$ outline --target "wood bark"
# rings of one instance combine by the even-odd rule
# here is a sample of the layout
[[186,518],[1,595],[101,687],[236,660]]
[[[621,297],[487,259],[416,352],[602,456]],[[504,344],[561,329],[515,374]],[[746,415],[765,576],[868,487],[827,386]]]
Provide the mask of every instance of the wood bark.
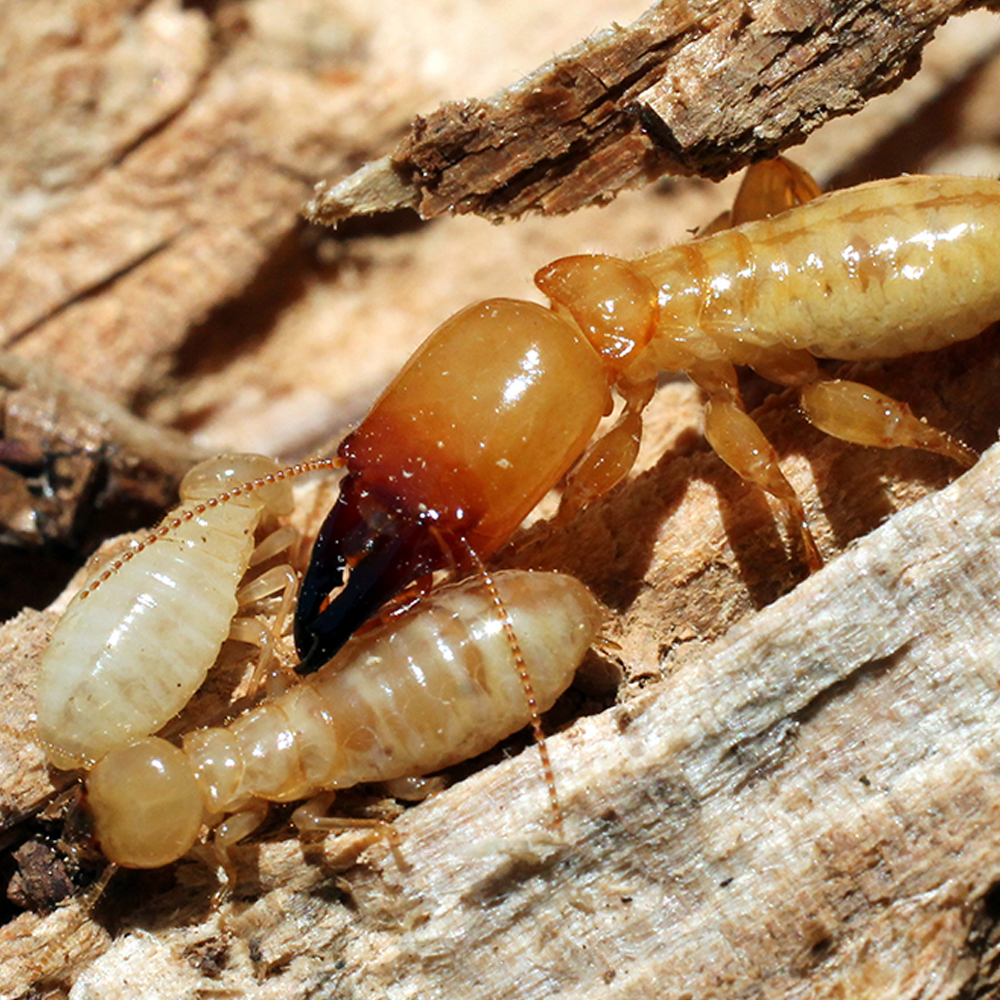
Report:
[[[549,740],[568,822],[562,837],[552,836],[536,756],[531,750],[468,778],[396,821],[403,842],[397,852],[348,834],[308,845],[283,829],[238,851],[240,877],[234,900],[214,908],[210,869],[193,860],[166,874],[120,873],[91,913],[80,899],[46,917],[25,913],[0,931],[4,960],[0,990],[7,997],[74,982],[81,996],[154,996],[220,989],[256,996],[471,997],[713,996],[981,995],[995,979],[992,859],[998,847],[998,754],[1000,557],[996,516],[1000,453],[994,448],[970,474],[905,510],[783,598],[698,652],[686,651],[667,681]],[[21,654],[16,673],[30,702],[32,658]],[[22,776],[32,770],[23,758],[12,769]],[[19,733],[28,748],[29,723]]]
[[[659,391],[637,477],[558,533],[536,522],[500,561],[577,572],[610,607],[607,641],[549,721],[558,785],[569,818],[564,838],[551,837],[536,755],[524,737],[449,775],[453,788],[403,813],[399,853],[356,833],[308,843],[291,834],[283,816],[237,851],[238,882],[231,900],[215,907],[213,871],[195,858],[158,873],[117,873],[95,907],[85,894],[94,869],[78,871],[55,851],[68,807],[54,797],[73,778],[47,770],[32,733],[33,689],[40,656],[61,605],[24,612],[0,630],[0,807],[5,873],[20,865],[0,943],[0,997],[92,996],[553,997],[872,995],[979,996],[995,992],[997,644],[996,453],[950,486],[957,470],[934,456],[853,448],[808,429],[786,396],[770,397],[758,413],[831,564],[809,580],[769,505],[708,454],[698,434],[698,394],[679,381]],[[509,82],[483,53],[527,48],[537,63],[557,46],[516,31],[539,18],[537,2],[485,27],[460,4],[386,6],[310,3],[72,5],[51,0],[34,21],[6,14],[22,76],[5,78],[12,141],[0,166],[20,196],[8,203],[0,287],[12,360],[3,369],[8,439],[42,448],[68,428],[126,464],[146,462],[161,499],[190,456],[227,445],[296,453],[335,433],[440,318],[478,296],[527,293],[531,270],[558,254],[592,248],[630,255],[711,218],[732,194],[704,184],[653,186],[604,210],[495,228],[468,219],[348,225],[333,237],[299,230],[294,211],[314,180],[385,152],[427,103]],[[799,157],[825,181],[934,167],[1000,173],[1000,121],[995,106],[1000,17],[979,13],[950,22],[926,51],[924,71],[858,115],[818,130]],[[848,366],[847,374],[909,401],[916,411],[985,451],[1000,428],[1000,340],[995,332],[930,357]],[[324,483],[300,490],[299,525],[309,532],[333,488]],[[441,40],[470,43],[463,73],[440,71]],[[944,4],[910,3],[907,24],[936,24]],[[826,31],[831,59],[851,60],[851,38]],[[364,791],[342,802],[344,810],[387,806]],[[51,913],[44,906],[74,886],[78,893]],[[162,432],[162,423],[198,434],[193,441]]]
[[417,117],[393,152],[336,185],[321,184],[307,210],[313,220],[329,224],[354,215],[412,206],[426,219],[446,212],[477,213],[496,220],[529,212],[557,214],[608,201],[624,188],[644,185],[664,174],[698,174],[718,180],[752,161],[774,156],[830,119],[859,110],[871,97],[894,89],[918,68],[920,51],[942,22],[971,5],[954,0],[932,3],[809,2],[696,0],[658,3],[629,27],[613,26],[593,36],[490,99],[449,102],[432,115]]

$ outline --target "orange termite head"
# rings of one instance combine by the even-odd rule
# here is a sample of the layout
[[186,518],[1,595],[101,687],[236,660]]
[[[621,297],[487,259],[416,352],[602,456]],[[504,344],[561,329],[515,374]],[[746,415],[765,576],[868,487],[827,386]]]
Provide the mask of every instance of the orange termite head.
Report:
[[[320,667],[379,607],[411,583],[441,568],[469,565],[471,552],[485,558],[504,544],[528,513],[579,457],[611,403],[609,368],[576,324],[537,303],[495,298],[466,308],[446,321],[421,345],[338,452],[348,469],[338,501],[322,527],[299,597],[294,634],[304,674]],[[350,570],[344,589],[330,597]]]
[[540,269],[533,278],[538,288],[549,297],[557,311],[568,312],[610,369],[617,373],[622,372],[647,345],[655,332],[659,316],[657,290],[648,278],[627,261],[604,255],[578,255],[559,259]]

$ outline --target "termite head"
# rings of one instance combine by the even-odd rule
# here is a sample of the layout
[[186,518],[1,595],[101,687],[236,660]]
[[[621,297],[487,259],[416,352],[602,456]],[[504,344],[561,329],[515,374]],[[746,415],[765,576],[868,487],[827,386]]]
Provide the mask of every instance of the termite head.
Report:
[[[206,501],[243,484],[272,476],[278,467],[272,459],[257,454],[225,454],[212,459],[198,463],[182,479],[179,492],[183,501]],[[274,517],[285,517],[291,514],[295,506],[289,477],[267,482],[251,492],[231,497],[230,503],[262,506]]]
[[198,785],[185,754],[175,746],[157,737],[149,737],[111,751],[91,771],[87,780],[87,803],[93,819],[95,837],[108,860],[127,868],[155,868],[171,863],[186,854],[196,843],[202,825],[203,807]]
[[657,291],[650,279],[627,261],[604,255],[577,255],[556,260],[537,272],[534,279],[538,288],[550,298],[557,312],[568,313],[598,351],[609,370],[616,374],[624,371],[649,342],[655,333],[659,314]]
[[[603,415],[611,410],[609,368],[574,323],[537,304],[494,298],[464,309],[441,325],[416,352],[384,392],[360,426],[340,445],[339,456],[348,469],[338,501],[321,529],[299,597],[295,630],[301,673],[316,670],[389,599],[435,570],[460,566],[469,552],[484,558],[497,550],[583,451]],[[347,584],[326,603],[349,570]]]

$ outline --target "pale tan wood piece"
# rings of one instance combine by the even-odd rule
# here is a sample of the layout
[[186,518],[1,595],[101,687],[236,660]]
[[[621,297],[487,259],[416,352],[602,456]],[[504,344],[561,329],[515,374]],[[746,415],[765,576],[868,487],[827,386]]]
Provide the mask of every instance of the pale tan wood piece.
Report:
[[[653,186],[602,210],[496,228],[474,219],[448,219],[420,229],[405,217],[302,239],[297,211],[317,176],[341,177],[390,148],[409,118],[446,98],[494,91],[596,27],[637,17],[643,0],[592,0],[585,4],[513,0],[497,9],[455,0],[342,3],[337,0],[255,0],[247,4],[107,3],[48,0],[40,6],[11,3],[4,33],[11,71],[0,83],[11,127],[0,160],[0,182],[9,193],[0,209],[0,308],[5,342],[158,421],[196,433],[205,446],[292,455],[315,449],[360,414],[421,338],[457,308],[490,295],[532,296],[532,271],[557,256],[589,249],[629,256],[679,239],[727,205],[732,193],[701,184]],[[995,86],[974,71],[996,50],[997,16],[980,11],[947,21],[926,56],[926,69],[864,115],[834,122],[801,157],[825,182],[868,153],[863,175],[924,169],[948,155],[950,170],[987,170],[996,140]],[[978,125],[970,117],[977,82],[982,82]]]
[[488,99],[450,102],[433,114],[414,119],[407,134],[393,152],[337,184],[321,183],[306,210],[312,220],[330,225],[352,215],[411,206],[427,219],[445,213],[474,213],[496,220],[529,212],[557,214],[609,200],[621,189],[641,186],[663,174],[694,174],[719,179],[749,162],[771,156],[800,141],[825,121],[859,110],[871,97],[894,89],[919,67],[920,52],[941,22],[977,4],[940,0],[872,5],[815,0],[790,5],[782,0],[696,0],[658,3],[627,28],[613,24]]
[[[528,751],[411,810],[397,825],[403,841],[397,856],[375,844],[355,868],[350,836],[308,847],[290,838],[243,848],[238,901],[206,913],[210,883],[203,879],[143,903],[113,883],[107,893],[129,914],[112,942],[79,913],[72,940],[91,943],[74,955],[62,949],[68,916],[21,917],[0,932],[0,996],[19,995],[37,977],[74,982],[84,996],[184,995],[184,990],[231,990],[252,997],[577,997],[742,996],[949,995],[993,975],[993,952],[983,947],[992,926],[988,901],[1000,837],[1000,641],[999,450],[993,449],[970,474],[898,515],[794,591],[676,670],[669,679],[630,703],[581,721],[549,742],[568,819],[564,839],[552,837],[535,753]],[[121,876],[139,892],[145,876]]]

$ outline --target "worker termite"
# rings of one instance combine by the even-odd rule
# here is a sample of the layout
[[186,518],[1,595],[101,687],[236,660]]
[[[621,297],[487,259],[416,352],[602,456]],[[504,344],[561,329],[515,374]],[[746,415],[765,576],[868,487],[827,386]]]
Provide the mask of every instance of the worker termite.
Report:
[[[552,302],[551,310],[526,301],[494,299],[469,307],[444,322],[413,355],[337,453],[349,472],[319,534],[296,608],[295,635],[302,673],[315,669],[388,600],[440,567],[478,561],[496,551],[547,491],[569,472],[560,513],[564,518],[622,480],[636,458],[644,410],[660,370],[683,371],[708,395],[704,429],[710,445],[738,474],[775,497],[790,531],[800,537],[810,569],[822,564],[800,501],[779,467],[775,451],[742,406],[735,365],[748,365],[770,380],[798,389],[802,412],[817,428],[847,441],[886,448],[902,446],[936,451],[966,466],[976,459],[969,447],[915,417],[906,405],[860,384],[824,377],[814,359],[875,359],[929,351],[972,336],[1000,317],[1000,288],[992,263],[1000,249],[1000,180],[908,176],[821,195],[812,178],[783,159],[751,169],[727,228],[631,261],[603,255],[565,257],[539,270],[534,281]],[[625,402],[612,430],[586,448],[601,418],[611,411],[613,388]]]
[[[281,470],[273,460],[260,456],[222,456],[194,466],[180,485],[182,504],[139,544],[95,569],[89,582],[77,593],[55,629],[42,661],[37,693],[37,734],[51,763],[63,769],[91,765],[115,747],[158,730],[182,709],[203,681],[227,636],[250,642],[262,647],[260,670],[266,669],[271,653],[271,633],[252,617],[237,617],[239,608],[275,593],[283,594],[277,622],[288,614],[298,578],[288,565],[276,565],[241,586],[246,571],[284,551],[297,535],[278,521],[291,512],[290,470]],[[255,546],[254,535],[259,525],[265,535]]]
[[[295,535],[276,522],[291,511],[290,480],[304,473],[331,467],[332,460],[318,459],[283,469],[262,456],[225,456],[196,466],[180,485],[184,502],[137,546],[99,566],[58,624],[42,661],[37,700],[39,740],[55,767],[88,767],[104,799],[122,773],[117,760],[134,758],[136,745],[166,747],[165,741],[141,742],[176,714],[201,684],[227,636],[257,642],[269,656],[271,635],[256,619],[234,617],[241,606],[281,590],[281,621],[297,580],[291,566],[279,565],[241,585],[246,568],[282,552]],[[389,632],[367,636],[327,667],[309,688],[289,693],[232,725],[235,734],[271,725],[289,705],[327,699],[292,742],[311,740],[310,751],[332,768],[330,781],[312,781],[317,789],[424,773],[479,753],[529,721],[541,745],[545,772],[557,825],[561,816],[538,718],[564,689],[597,630],[600,608],[581,583],[551,574],[501,576],[502,591],[483,568],[472,586],[440,596]],[[291,746],[284,731],[274,733],[275,744],[247,748],[247,777],[239,792],[214,802],[220,811],[240,813],[221,828],[222,842],[242,838],[262,816],[259,800],[296,798],[291,780],[277,779]],[[414,717],[391,724],[379,714],[378,697],[403,701]],[[102,842],[114,845],[133,836],[114,833],[125,821],[99,822]],[[407,668],[427,686],[432,710],[423,711]],[[146,867],[118,847],[110,846],[107,855],[112,861]],[[136,788],[123,781],[126,801],[145,802],[144,780]],[[370,734],[349,728],[368,704]],[[231,779],[234,760],[209,764],[199,756],[199,772],[217,763]],[[466,672],[456,680],[435,656]],[[349,667],[345,680],[329,679],[337,670]],[[265,537],[254,547],[254,531],[260,524]],[[338,738],[329,728],[336,717],[342,727]],[[357,756],[347,772],[337,762]],[[370,682],[360,660],[373,665]],[[440,718],[446,712],[457,712],[454,722]],[[341,693],[348,701],[332,707]]]
[[[268,801],[291,801],[361,783],[427,774],[482,752],[530,722],[533,713],[547,710],[570,683],[579,662],[600,631],[603,608],[579,581],[563,574],[508,571],[439,588],[408,612],[354,638],[318,673],[224,726],[197,730],[184,735],[183,750],[158,737],[147,737],[111,750],[89,773],[87,798],[99,844],[110,861],[129,867],[162,867],[190,851],[205,824],[214,829],[214,844],[224,867],[229,848],[255,829],[266,813]],[[354,825],[351,820],[324,820],[307,807],[298,813],[299,825],[318,828]],[[537,703],[529,706],[518,676],[526,664]],[[522,661],[514,664],[509,629],[516,633]]]

